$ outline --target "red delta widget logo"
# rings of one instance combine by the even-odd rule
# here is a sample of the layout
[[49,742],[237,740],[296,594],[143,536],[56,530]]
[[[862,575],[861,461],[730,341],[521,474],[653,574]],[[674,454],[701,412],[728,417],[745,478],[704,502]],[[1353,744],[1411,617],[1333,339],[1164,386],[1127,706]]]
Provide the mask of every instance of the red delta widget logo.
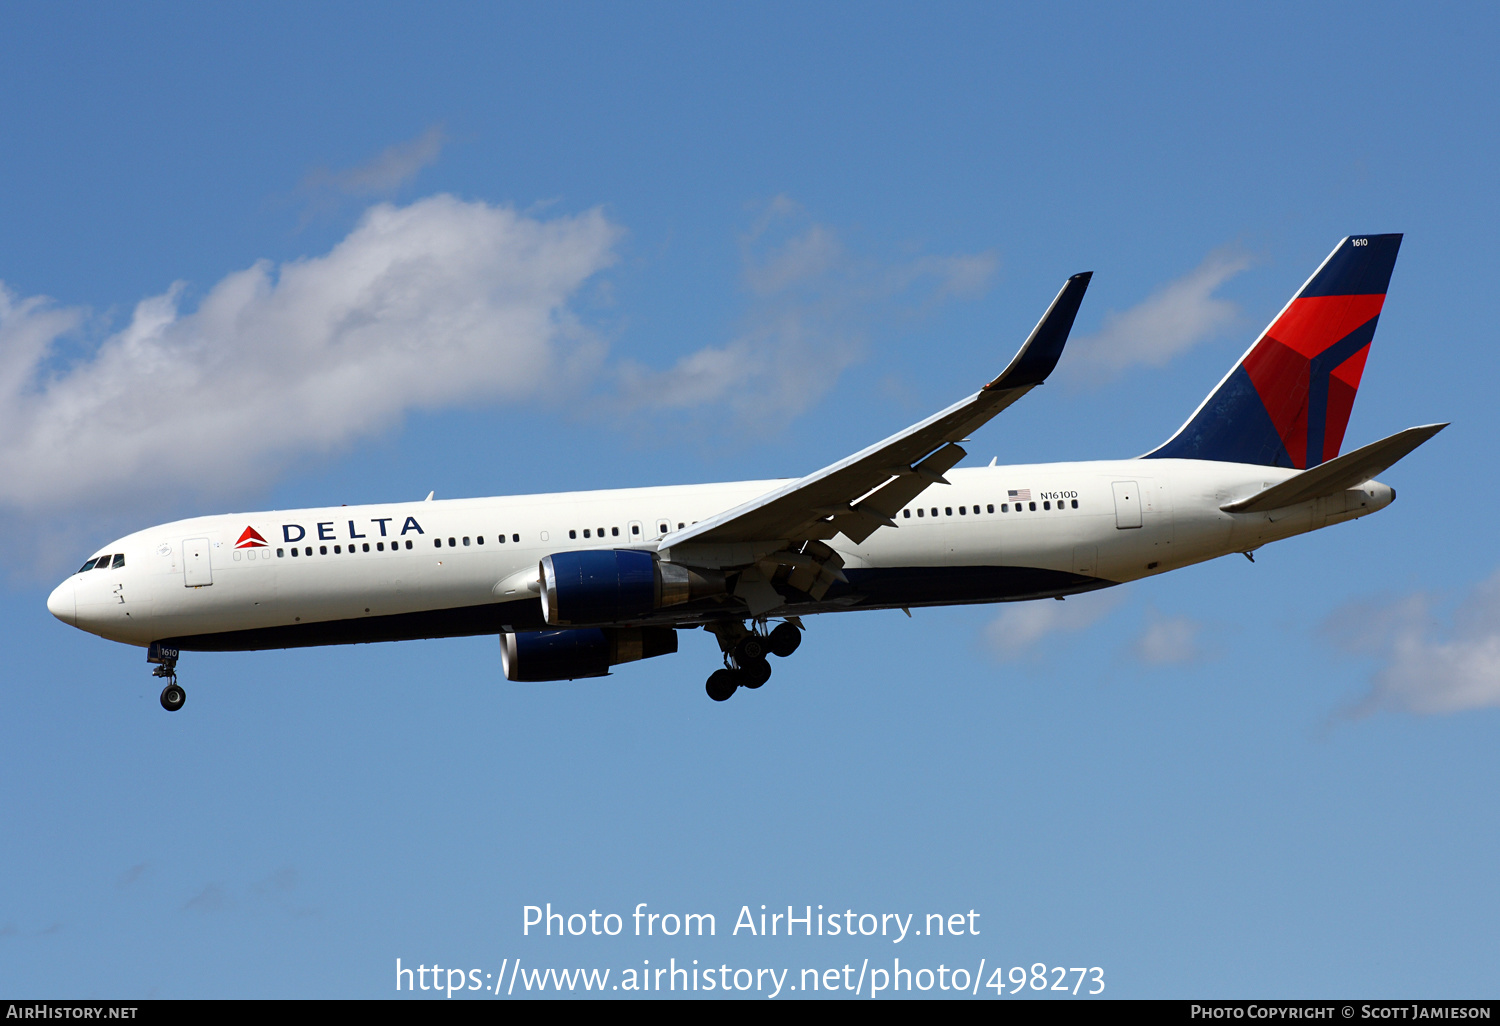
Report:
[[252,527],[248,525],[236,543],[235,548],[240,549],[267,547],[268,544],[261,534]]

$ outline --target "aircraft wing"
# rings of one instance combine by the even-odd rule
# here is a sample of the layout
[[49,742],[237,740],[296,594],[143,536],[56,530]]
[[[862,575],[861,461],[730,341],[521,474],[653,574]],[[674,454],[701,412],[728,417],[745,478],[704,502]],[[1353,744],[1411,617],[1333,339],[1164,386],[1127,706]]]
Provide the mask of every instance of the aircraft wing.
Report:
[[[859,543],[881,526],[896,526],[892,516],[933,483],[947,483],[941,475],[967,455],[957,443],[1046,379],[1058,362],[1091,277],[1091,271],[1071,276],[1005,370],[977,393],[868,448],[734,508],[670,534],[661,541],[661,549],[737,546],[744,543],[795,542],[831,538],[841,533]],[[744,561],[758,558],[766,546],[757,544],[758,553]]]

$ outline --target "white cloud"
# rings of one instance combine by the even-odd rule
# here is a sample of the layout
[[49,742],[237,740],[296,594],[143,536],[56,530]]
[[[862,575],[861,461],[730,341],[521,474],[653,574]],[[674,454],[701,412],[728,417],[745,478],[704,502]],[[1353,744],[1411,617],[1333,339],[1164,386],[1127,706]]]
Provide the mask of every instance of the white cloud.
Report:
[[59,367],[63,340],[85,320],[82,310],[58,308],[40,297],[20,298],[0,284],[0,507],[28,511],[151,489],[210,491],[257,484],[295,454],[331,450],[395,422],[404,412],[482,400],[519,402],[600,362],[602,349],[570,312],[569,305],[584,282],[612,263],[620,230],[598,210],[544,221],[501,207],[439,195],[406,206],[376,205],[329,254],[275,265],[263,260],[216,283],[191,313],[182,311],[182,284],[139,303],[130,322],[85,358]]
[[1199,641],[1202,630],[1201,624],[1185,616],[1164,616],[1152,610],[1148,615],[1146,628],[1133,647],[1133,652],[1138,659],[1149,665],[1185,664],[1198,660],[1203,654]]
[[1108,312],[1100,332],[1077,338],[1070,344],[1071,358],[1063,363],[1072,377],[1099,384],[1136,365],[1159,367],[1199,343],[1213,337],[1236,322],[1240,310],[1233,302],[1213,297],[1218,287],[1251,265],[1250,256],[1232,248],[1222,248],[1209,254],[1195,270],[1161,287],[1136,306],[1122,312]]
[[1049,599],[1007,604],[1001,612],[984,630],[986,646],[1000,659],[1016,659],[1032,653],[1041,641],[1055,634],[1082,631],[1104,618],[1119,606],[1124,597],[1117,589],[1075,595],[1061,602]]
[[832,227],[807,221],[804,211],[787,196],[778,196],[766,206],[742,241],[742,280],[752,300],[744,328],[729,342],[695,351],[662,371],[627,361],[618,368],[620,404],[627,411],[729,410],[738,426],[774,430],[809,408],[834,385],[841,373],[860,358],[867,338],[879,328],[951,297],[976,295],[987,286],[999,264],[995,254],[927,255],[892,264],[852,255]]
[[425,167],[435,162],[448,138],[441,126],[432,126],[414,139],[388,147],[366,163],[340,171],[315,170],[304,180],[304,188],[315,190],[330,188],[347,195],[359,197],[387,196],[412,179]]
[[855,258],[827,226],[809,223],[791,201],[777,200],[743,242],[747,322],[729,341],[697,349],[662,371],[626,360],[606,365],[606,347],[573,313],[581,289],[613,262],[622,231],[598,210],[552,218],[439,194],[407,205],[376,204],[330,252],[276,265],[266,260],[225,276],[192,304],[182,282],[139,302],[128,321],[100,341],[83,333],[98,323],[83,310],[17,294],[0,283],[0,513],[26,521],[42,566],[71,552],[76,527],[48,528],[64,509],[79,517],[172,501],[182,494],[224,497],[256,491],[299,456],[336,451],[398,422],[405,413],[467,404],[576,399],[604,381],[613,393],[598,407],[637,414],[730,417],[735,429],[776,430],[814,404],[860,354],[868,333],[941,300],[983,288],[997,265],[993,255],[921,256],[900,264]]
[[838,269],[844,256],[842,247],[830,228],[815,223],[801,233],[787,240],[779,247],[757,260],[747,259],[743,275],[750,290],[763,295],[773,294],[820,278]]
[[1371,679],[1371,693],[1353,709],[1353,715],[1366,715],[1380,709],[1396,709],[1422,714],[1441,714],[1500,705],[1500,570],[1462,597],[1450,627],[1432,614],[1433,598],[1419,593],[1394,602],[1350,604],[1337,612],[1324,624],[1324,632],[1343,648],[1355,654],[1375,657],[1381,666]]

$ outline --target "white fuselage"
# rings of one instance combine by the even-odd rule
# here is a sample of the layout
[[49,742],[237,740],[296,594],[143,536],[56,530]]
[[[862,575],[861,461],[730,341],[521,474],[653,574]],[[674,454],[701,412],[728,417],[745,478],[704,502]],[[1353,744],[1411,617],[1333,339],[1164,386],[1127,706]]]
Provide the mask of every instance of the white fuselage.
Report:
[[[61,584],[48,601],[54,615],[86,631],[134,646],[169,639],[185,648],[256,648],[543,628],[534,586],[539,559],[551,553],[592,548],[655,548],[664,534],[751,500],[783,482],[744,482],[320,508],[191,518],[135,532],[99,550],[124,557],[104,568],[80,571]],[[1328,498],[1269,512],[1231,515],[1219,508],[1294,475],[1292,470],[1193,460],[1139,459],[950,470],[951,486],[933,485],[862,544],[838,535],[828,543],[843,557],[848,582],[821,602],[787,606],[787,613],[1027,599],[1080,592],[1148,576],[1374,512],[1394,499],[1391,488],[1372,481]],[[745,617],[731,606],[711,615]]]

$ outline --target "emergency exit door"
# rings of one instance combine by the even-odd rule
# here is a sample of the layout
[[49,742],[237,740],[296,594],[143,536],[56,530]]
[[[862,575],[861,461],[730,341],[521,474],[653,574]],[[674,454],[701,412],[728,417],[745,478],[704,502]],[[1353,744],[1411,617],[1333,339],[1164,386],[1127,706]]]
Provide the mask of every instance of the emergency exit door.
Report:
[[212,585],[209,540],[205,538],[183,540],[184,583],[186,587],[197,587]]
[[1138,483],[1133,481],[1121,481],[1113,483],[1117,528],[1121,529],[1138,528],[1142,527],[1142,508]]

